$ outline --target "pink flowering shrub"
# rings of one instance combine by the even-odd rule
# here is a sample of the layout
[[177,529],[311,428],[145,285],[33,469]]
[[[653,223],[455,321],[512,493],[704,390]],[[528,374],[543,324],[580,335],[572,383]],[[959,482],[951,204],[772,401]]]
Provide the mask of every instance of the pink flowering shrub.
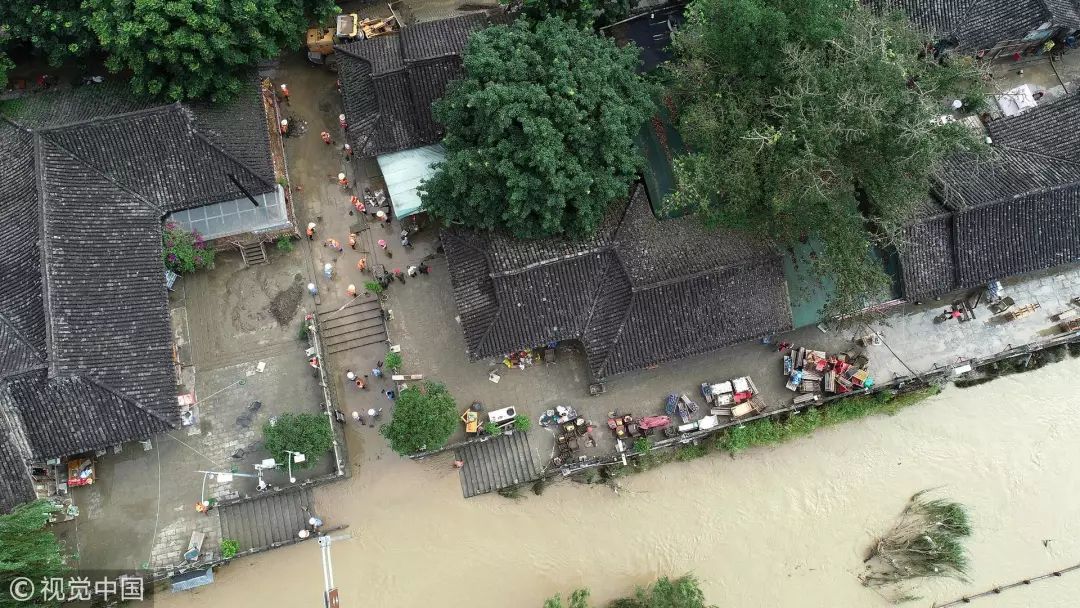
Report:
[[166,268],[178,273],[190,273],[197,270],[209,268],[213,266],[215,251],[203,238],[197,231],[188,232],[176,223],[170,222],[165,225],[163,236],[163,257]]

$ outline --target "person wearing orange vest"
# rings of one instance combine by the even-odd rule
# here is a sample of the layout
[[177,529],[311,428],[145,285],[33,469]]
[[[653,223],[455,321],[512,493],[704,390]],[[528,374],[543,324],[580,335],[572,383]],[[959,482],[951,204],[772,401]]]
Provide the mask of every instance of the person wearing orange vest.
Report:
[[366,265],[367,267],[366,258],[362,258],[358,261],[357,265],[357,269],[362,272],[366,271]]
[[365,207],[363,202],[360,198],[355,195],[351,195],[351,203],[354,208],[358,213],[363,214],[365,213]]

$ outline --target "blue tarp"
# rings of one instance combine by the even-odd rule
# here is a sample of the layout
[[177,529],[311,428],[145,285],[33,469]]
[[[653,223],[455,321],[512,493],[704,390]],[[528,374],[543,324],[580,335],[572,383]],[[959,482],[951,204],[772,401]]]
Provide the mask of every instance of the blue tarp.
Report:
[[422,180],[429,178],[434,172],[433,165],[445,159],[445,151],[441,144],[437,144],[378,156],[377,160],[387,187],[387,192],[394,210],[394,214],[399,220],[419,212],[421,205],[416,189]]

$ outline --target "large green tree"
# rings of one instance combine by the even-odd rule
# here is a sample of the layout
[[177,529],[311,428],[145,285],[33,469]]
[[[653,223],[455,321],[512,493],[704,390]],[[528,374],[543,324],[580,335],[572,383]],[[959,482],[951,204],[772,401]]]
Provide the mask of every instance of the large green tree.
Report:
[[275,417],[263,426],[263,441],[265,449],[270,452],[276,462],[286,465],[292,456],[289,451],[304,454],[305,458],[303,462],[290,464],[292,469],[304,469],[314,467],[324,455],[333,448],[333,430],[328,417],[324,414],[308,413],[284,413]]
[[617,48],[614,43],[552,16],[539,22],[518,19],[513,25],[491,27],[471,36],[464,58],[464,78],[452,84],[434,109],[437,120],[446,126],[446,159],[422,186],[421,195],[425,209],[444,222],[487,230],[505,229],[515,236],[529,238],[556,235],[583,236],[595,232],[609,203],[626,196],[640,160],[632,139],[651,111],[650,87],[635,73],[639,55],[633,47]]
[[246,83],[254,66],[259,62],[275,58],[281,50],[298,47],[310,18],[324,19],[338,10],[331,0],[84,0],[82,6],[89,15],[89,26],[107,54],[107,66],[114,72],[130,71],[132,87],[136,93],[172,100],[205,99],[216,102],[224,101],[236,95]]
[[428,450],[438,449],[444,445],[456,427],[458,420],[457,406],[455,400],[442,384],[427,382],[420,385],[414,385],[400,391],[394,409],[391,422],[380,429],[381,434],[388,439],[393,450],[401,455],[409,455]]
[[631,5],[631,0],[502,0],[502,4],[513,11],[519,11],[524,15],[533,19],[542,19],[549,16],[555,16],[575,22],[584,27],[594,25],[601,26],[613,23],[625,17],[629,12]]
[[811,269],[833,292],[823,314],[833,317],[854,312],[884,296],[890,281],[872,252],[874,246],[900,246],[899,229],[929,193],[931,174],[949,154],[979,146],[973,132],[958,123],[939,125],[933,119],[947,112],[951,99],[977,97],[982,87],[978,72],[964,61],[940,61],[927,51],[927,41],[900,15],[877,16],[850,0],[695,0],[688,9],[688,22],[675,37],[677,60],[669,75],[680,130],[691,152],[675,161],[678,191],[669,202],[673,207],[696,210],[707,223],[768,237],[788,247],[807,242]]
[[55,535],[45,527],[53,507],[48,501],[40,500],[18,506],[9,514],[0,515],[0,606],[6,607],[27,606],[58,606],[61,602],[42,602],[40,596],[30,603],[16,601],[9,596],[12,582],[16,577],[28,577],[37,586],[43,578],[63,576],[68,570],[61,547]]
[[0,48],[13,49],[20,46],[23,51],[35,53],[47,58],[50,65],[55,67],[73,58],[83,57],[97,47],[96,39],[88,27],[87,12],[82,9],[82,0],[10,0],[0,3]]

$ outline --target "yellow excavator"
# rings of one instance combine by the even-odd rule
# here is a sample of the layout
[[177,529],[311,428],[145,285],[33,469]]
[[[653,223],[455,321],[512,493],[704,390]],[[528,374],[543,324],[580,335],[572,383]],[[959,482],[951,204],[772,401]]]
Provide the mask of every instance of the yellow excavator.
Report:
[[384,35],[397,30],[397,21],[394,16],[378,19],[366,18],[361,20],[356,12],[336,16],[335,28],[323,27],[313,27],[308,29],[306,37],[308,54],[308,59],[313,63],[320,65],[324,64],[335,70],[336,59],[333,54],[335,44]]

